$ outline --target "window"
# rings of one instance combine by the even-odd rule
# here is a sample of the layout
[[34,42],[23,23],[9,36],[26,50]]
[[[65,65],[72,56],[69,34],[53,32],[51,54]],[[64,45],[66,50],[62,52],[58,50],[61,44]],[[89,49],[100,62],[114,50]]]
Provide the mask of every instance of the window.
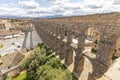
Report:
[[117,49],[114,49],[114,52],[117,52]]
[[120,48],[117,49],[120,51]]
[[96,48],[96,45],[95,46]]

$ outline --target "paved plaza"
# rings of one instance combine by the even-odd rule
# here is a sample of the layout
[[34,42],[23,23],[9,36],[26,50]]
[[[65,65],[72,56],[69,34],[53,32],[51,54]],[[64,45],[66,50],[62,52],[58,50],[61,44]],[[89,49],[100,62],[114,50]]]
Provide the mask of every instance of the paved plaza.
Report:
[[22,35],[16,38],[13,38],[4,40],[0,40],[0,44],[1,42],[4,46],[4,47],[0,49],[0,54],[3,55],[15,52],[16,51],[18,51],[22,49],[23,48],[27,48],[32,47],[38,43],[41,43],[42,42],[36,31],[31,31],[33,32],[29,32],[25,33]]

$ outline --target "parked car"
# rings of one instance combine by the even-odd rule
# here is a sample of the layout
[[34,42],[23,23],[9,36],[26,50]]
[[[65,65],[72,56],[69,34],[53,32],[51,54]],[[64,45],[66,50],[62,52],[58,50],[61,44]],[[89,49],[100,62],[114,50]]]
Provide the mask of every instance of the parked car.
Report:
[[12,45],[15,45],[15,43],[12,43]]
[[20,48],[22,46],[17,46],[17,48]]

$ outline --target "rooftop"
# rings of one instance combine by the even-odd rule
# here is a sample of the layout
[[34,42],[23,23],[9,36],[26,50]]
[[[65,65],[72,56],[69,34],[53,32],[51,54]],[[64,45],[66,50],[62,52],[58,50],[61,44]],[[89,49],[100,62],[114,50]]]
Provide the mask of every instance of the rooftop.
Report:
[[24,57],[24,55],[20,54],[22,53],[17,52],[16,53],[8,54],[0,58],[0,69],[4,68],[8,66],[12,66],[10,67],[17,65]]

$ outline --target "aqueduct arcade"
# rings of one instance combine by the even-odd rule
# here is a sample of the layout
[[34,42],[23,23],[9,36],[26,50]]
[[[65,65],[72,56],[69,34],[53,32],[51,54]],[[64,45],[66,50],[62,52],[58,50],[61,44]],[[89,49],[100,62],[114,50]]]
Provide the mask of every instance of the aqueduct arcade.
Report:
[[[116,46],[116,44],[120,36],[120,23],[119,25],[120,19],[120,13],[109,13],[107,14],[99,14],[82,16],[70,17],[59,18],[47,19],[33,20],[32,22],[34,25],[43,42],[47,45],[54,51],[57,56],[58,54],[60,59],[65,61],[65,65],[68,66],[72,64],[74,64],[73,73],[75,76],[79,77],[81,74],[84,68],[84,56],[86,56],[84,53],[85,48],[86,44],[85,42],[87,37],[86,32],[88,29],[93,28],[99,32],[99,38],[97,41],[97,48],[94,59],[89,57],[92,65],[93,71],[90,73],[89,74],[88,80],[95,80],[99,78],[104,75],[104,74],[109,68],[112,63],[112,57],[113,57]],[[76,39],[76,43],[72,40],[75,38]],[[93,41],[93,40],[94,39],[90,40]],[[75,55],[74,53],[75,51]]]

